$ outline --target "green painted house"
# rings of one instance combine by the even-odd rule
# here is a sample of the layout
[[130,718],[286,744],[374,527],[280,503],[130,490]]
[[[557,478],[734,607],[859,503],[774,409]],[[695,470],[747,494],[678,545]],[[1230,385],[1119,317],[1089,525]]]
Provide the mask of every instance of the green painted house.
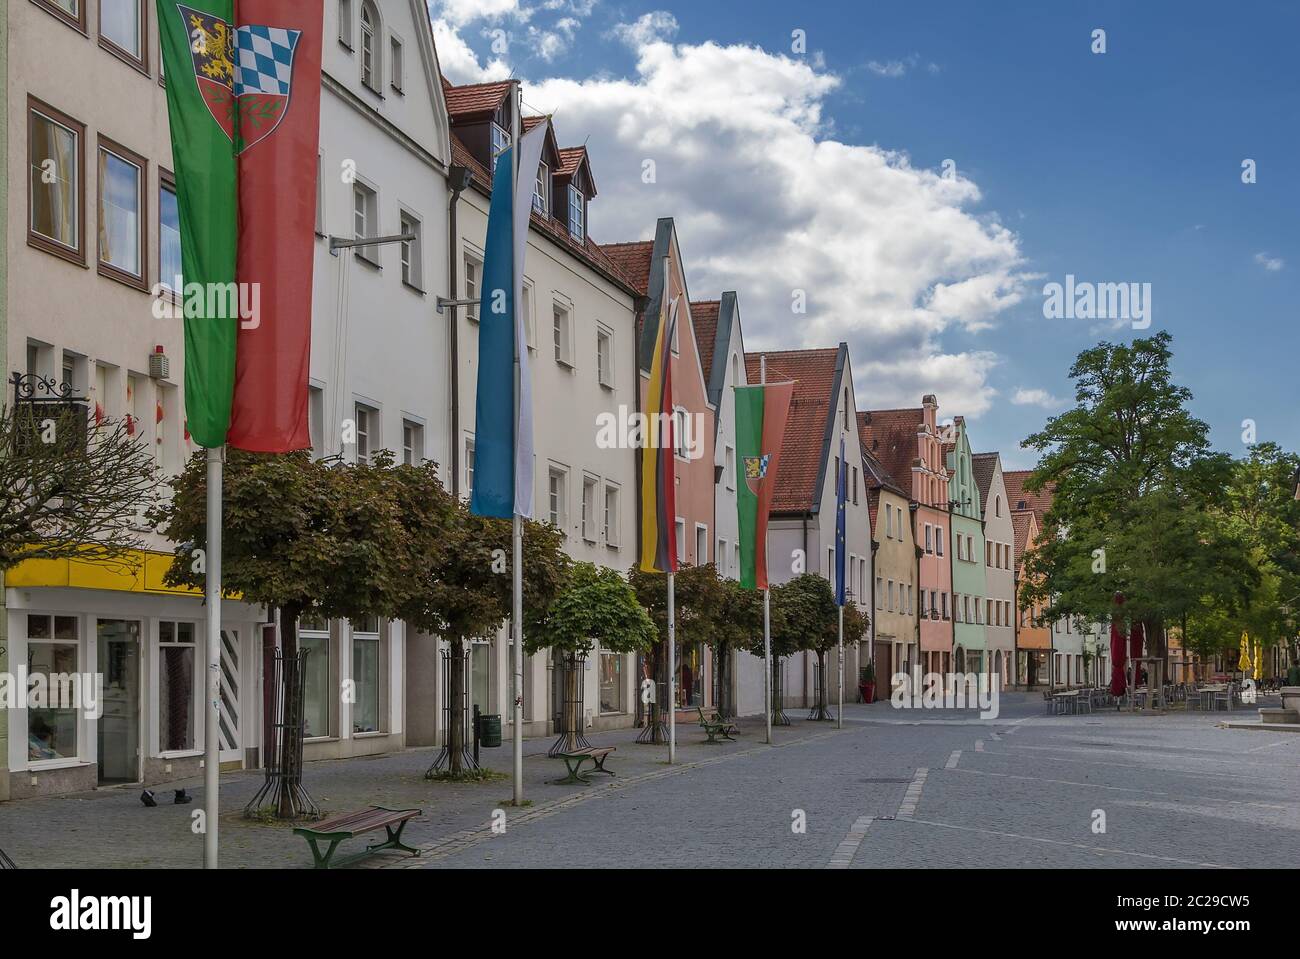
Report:
[[960,415],[946,431],[943,446],[949,477],[949,495],[951,515],[951,562],[954,617],[954,671],[984,672],[990,669],[985,630],[986,609],[985,542],[981,498],[972,464],[972,448],[967,435],[965,420]]

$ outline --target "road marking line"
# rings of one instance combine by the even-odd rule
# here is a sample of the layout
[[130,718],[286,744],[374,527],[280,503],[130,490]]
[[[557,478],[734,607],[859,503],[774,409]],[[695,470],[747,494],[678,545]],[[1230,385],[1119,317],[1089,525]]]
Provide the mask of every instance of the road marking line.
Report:
[[976,752],[984,752],[984,740],[976,740],[975,743],[975,748],[974,746]]
[[925,825],[1040,843],[1081,849],[1094,853],[1104,853],[1207,868],[1230,869],[1235,867],[1212,863],[1200,862],[1137,852],[1113,847],[1100,847],[1081,843],[979,828],[934,821],[909,819],[908,821],[917,825]]
[[957,771],[968,774],[1025,780],[1041,783],[1087,787],[1111,791],[1120,791],[1203,801],[1254,806],[1271,809],[1290,809],[1290,806],[1235,799],[1231,799],[1178,793],[1142,788],[1116,786],[1097,783],[1057,780],[1038,777],[971,769],[957,769]]
[[961,750],[954,750],[950,755],[945,765],[944,769],[956,769],[961,754]]
[[[1283,739],[1275,742],[1269,743],[1258,746],[1249,748],[1246,752],[1255,752],[1275,747],[1281,745],[1285,745],[1296,742],[1300,740],[1294,739],[1289,740]],[[1292,734],[1284,734],[1287,735],[1294,735]]]
[[836,869],[849,867],[868,830],[874,817],[870,816],[862,816],[853,824],[845,838],[837,847],[826,867]]
[[910,819],[915,813],[928,772],[928,768],[920,767],[916,771],[913,779],[906,791],[895,817],[902,819]]

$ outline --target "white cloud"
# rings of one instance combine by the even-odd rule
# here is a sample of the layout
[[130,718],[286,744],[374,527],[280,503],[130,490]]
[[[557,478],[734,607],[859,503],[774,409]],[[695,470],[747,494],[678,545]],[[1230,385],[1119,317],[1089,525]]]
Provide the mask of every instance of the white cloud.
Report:
[[[884,61],[871,60],[866,64],[866,68],[876,75],[888,78],[898,78],[921,65],[921,59],[919,54],[913,53],[904,58]],[[931,62],[924,63],[924,69],[931,74],[938,74],[941,69],[938,64]]]
[[[813,61],[739,44],[671,44],[677,23],[667,14],[647,14],[613,33],[636,53],[635,69],[628,75],[529,80],[524,97],[535,110],[554,111],[561,144],[588,141],[599,191],[591,209],[591,233],[601,243],[649,237],[659,216],[675,217],[693,298],[715,298],[722,290],[738,290],[749,349],[819,347],[849,342],[861,402],[876,407],[916,404],[923,392],[937,392],[945,410],[975,416],[988,409],[997,393],[987,381],[999,357],[985,350],[945,351],[942,336],[952,325],[975,334],[1024,298],[1027,278],[1017,236],[993,217],[974,211],[982,197],[975,182],[913,166],[906,152],[837,141],[823,109],[825,100],[843,82]],[[795,315],[790,307],[796,289],[806,292],[807,313]],[[656,183],[642,182],[643,160],[655,162]]]
[[452,83],[461,84],[500,80],[510,77],[511,69],[504,59],[496,56],[485,64],[481,62],[469,45],[449,23],[443,20],[436,20],[432,23],[434,39],[440,66],[444,74]]
[[1063,405],[1062,401],[1045,390],[1036,388],[1021,388],[1017,389],[1011,398],[1011,402],[1016,405],[1029,405],[1041,407],[1045,409],[1052,409],[1059,408]]
[[1284,261],[1279,257],[1273,257],[1262,251],[1255,254],[1254,261],[1263,266],[1266,271],[1275,272],[1282,270],[1285,265]]
[[462,27],[477,19],[498,20],[508,17],[525,22],[530,16],[530,12],[521,6],[519,0],[429,0],[429,6],[433,17],[444,21],[454,27]]
[[670,12],[660,10],[644,14],[632,23],[620,23],[613,28],[608,35],[616,38],[634,50],[652,42],[669,39],[677,34],[679,24]]

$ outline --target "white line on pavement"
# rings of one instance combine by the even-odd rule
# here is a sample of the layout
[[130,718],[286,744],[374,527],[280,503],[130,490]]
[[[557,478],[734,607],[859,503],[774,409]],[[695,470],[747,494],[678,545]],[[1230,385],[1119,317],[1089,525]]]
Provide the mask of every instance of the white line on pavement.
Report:
[[1035,782],[1086,787],[1111,791],[1120,791],[1165,796],[1176,798],[1194,798],[1202,801],[1253,806],[1271,809],[1286,809],[1291,807],[1283,805],[1205,796],[1188,797],[1184,794],[1142,788],[1115,786],[1096,783],[1048,779],[1037,776],[1028,776],[971,769],[956,769],[961,773],[994,777],[1027,780]]
[[915,813],[928,773],[928,768],[922,767],[917,769],[913,779],[909,785],[897,813],[897,818],[910,819]]
[[1194,861],[1143,853],[1117,848],[1092,846],[1088,844],[979,828],[934,821],[909,819],[905,820],[915,825],[931,826],[1053,845],[1071,847],[1099,854],[1110,854],[1206,868],[1228,869],[1235,868],[1219,864]]
[[945,765],[944,769],[956,769],[961,754],[961,750],[954,750],[950,755]]
[[984,752],[984,740],[976,740],[974,747],[976,752]]
[[827,865],[830,869],[847,868],[851,865],[853,858],[874,818],[870,816],[862,816],[857,819],[844,839],[837,847]]

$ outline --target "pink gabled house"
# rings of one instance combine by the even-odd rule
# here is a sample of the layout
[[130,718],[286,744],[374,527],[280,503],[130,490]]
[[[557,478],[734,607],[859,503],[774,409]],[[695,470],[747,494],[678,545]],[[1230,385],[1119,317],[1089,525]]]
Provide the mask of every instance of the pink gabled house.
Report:
[[867,452],[874,456],[894,479],[910,490],[912,505],[912,529],[918,557],[918,636],[920,648],[920,664],[925,671],[947,672],[950,668],[953,645],[952,576],[950,532],[949,478],[937,424],[937,400],[933,394],[925,394],[920,408],[865,411],[859,415],[860,432]]
[[[637,364],[640,378],[639,409],[644,410],[654,345],[661,316],[675,297],[678,301],[678,323],[672,351],[672,383],[679,444],[675,462],[675,491],[677,555],[681,565],[701,565],[715,561],[715,455],[717,409],[709,396],[678,239],[672,217],[658,219],[654,240],[603,245],[601,249],[644,294],[638,305]],[[713,705],[713,676],[708,647],[698,642],[682,642],[677,653],[678,708]]]

